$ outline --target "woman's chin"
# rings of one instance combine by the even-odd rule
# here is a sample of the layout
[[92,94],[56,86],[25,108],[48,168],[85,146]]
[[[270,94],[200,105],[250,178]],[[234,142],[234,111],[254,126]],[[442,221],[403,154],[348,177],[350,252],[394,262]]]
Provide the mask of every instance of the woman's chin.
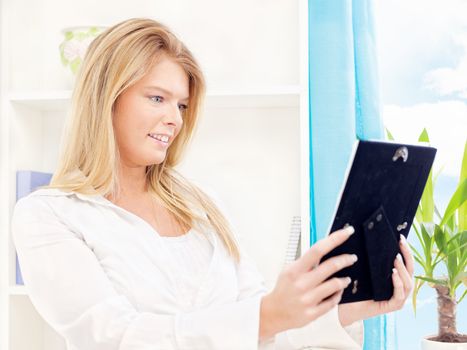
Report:
[[159,157],[152,157],[147,163],[148,166],[153,165],[157,165],[163,163],[166,157],[165,153],[162,157],[162,155]]

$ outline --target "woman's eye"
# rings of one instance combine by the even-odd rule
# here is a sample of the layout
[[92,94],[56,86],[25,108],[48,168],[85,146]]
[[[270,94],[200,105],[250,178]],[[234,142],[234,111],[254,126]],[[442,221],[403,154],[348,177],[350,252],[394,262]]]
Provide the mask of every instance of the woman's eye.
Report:
[[189,107],[187,105],[183,104],[181,105],[179,105],[179,109],[182,111],[184,111]]
[[163,98],[160,96],[150,96],[150,99],[155,102],[162,102]]

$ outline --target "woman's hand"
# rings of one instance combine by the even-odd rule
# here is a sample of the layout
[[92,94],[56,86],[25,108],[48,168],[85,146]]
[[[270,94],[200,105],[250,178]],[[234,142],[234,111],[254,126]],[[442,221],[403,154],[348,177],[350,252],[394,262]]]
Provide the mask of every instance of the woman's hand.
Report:
[[393,295],[390,300],[377,302],[375,301],[365,301],[342,304],[338,306],[339,314],[339,318],[342,326],[346,326],[356,321],[365,319],[382,314],[394,311],[399,310],[403,307],[413,288],[413,283],[414,261],[405,237],[402,234],[399,244],[405,262],[405,266],[400,253],[395,260],[392,278],[394,289]]
[[341,298],[343,290],[351,282],[349,277],[327,279],[336,272],[355,263],[357,259],[356,255],[344,254],[328,259],[321,264],[319,262],[323,256],[347,240],[354,231],[353,226],[338,231],[319,241],[297,260],[287,266],[280,274],[274,289],[262,298],[260,313],[260,339],[272,337],[277,333],[292,328],[297,328],[305,325],[321,316],[337,305]]

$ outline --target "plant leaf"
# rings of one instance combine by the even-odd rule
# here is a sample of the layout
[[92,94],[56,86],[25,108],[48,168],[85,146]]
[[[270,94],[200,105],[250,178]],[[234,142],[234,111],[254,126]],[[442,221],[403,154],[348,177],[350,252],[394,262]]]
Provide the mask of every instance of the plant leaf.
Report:
[[[460,245],[456,245],[454,248],[450,249],[446,252],[446,256],[450,256],[452,254],[456,254],[461,253],[467,248],[467,244],[465,241],[464,243]],[[463,254],[465,255],[465,251]]]
[[431,278],[424,276],[415,276],[415,278],[431,283],[433,283],[437,285],[441,285],[445,286],[447,285],[447,281],[446,280],[442,280]]
[[448,231],[452,233],[456,231],[456,219],[455,221],[456,216],[454,215],[452,215],[446,222],[445,224],[448,229]]
[[423,261],[423,258],[421,254],[412,244],[408,243],[414,255],[414,257],[418,257],[419,259]]
[[445,225],[448,220],[452,217],[455,212],[467,199],[467,178],[461,183],[460,183],[452,197],[447,207],[443,218],[440,224],[440,226],[441,226]]
[[[414,223],[412,226],[420,243],[421,244],[423,249],[424,249],[424,242],[420,234],[419,229],[418,229],[416,224]],[[411,248],[412,246],[412,250],[416,250],[412,245]]]
[[417,297],[420,289],[425,282],[425,281],[418,279],[416,279],[414,288],[412,296],[412,303],[415,316],[416,316],[416,307]]
[[[433,180],[432,171],[431,169],[422,195],[421,202],[421,209],[419,205],[420,212],[419,217],[421,212],[421,218],[419,222],[432,222],[433,220],[434,209],[433,186]],[[429,143],[430,142],[428,133],[425,127],[419,137],[418,142],[425,142]]]
[[422,217],[422,221],[425,222],[433,222],[434,210],[433,186],[432,174],[432,171],[431,169],[422,195],[421,202],[422,212],[421,210]]
[[425,264],[424,264],[423,260],[419,257],[415,255],[414,256],[414,260],[418,262],[417,263],[425,270],[425,273],[427,273]]
[[435,203],[434,208],[434,210],[435,214],[440,222],[442,219],[442,217]]
[[461,232],[453,236],[448,242],[447,247],[446,258],[445,258],[447,270],[449,278],[449,284],[450,290],[453,294],[455,291],[455,285],[458,281],[458,276],[460,267],[458,263],[460,260],[460,244]]
[[464,291],[464,292],[460,298],[457,302],[458,305],[466,295],[467,293],[467,289],[465,290]]
[[433,240],[434,240],[432,236],[430,236],[426,228],[426,224],[422,224],[420,225],[421,231],[421,235],[423,239],[423,246],[426,264],[426,267],[431,269],[432,255],[432,250]]
[[[467,203],[463,203],[459,208],[458,212],[458,216],[459,230],[463,231],[467,230]],[[467,179],[467,140],[466,140],[461,168],[459,183],[461,183]]]
[[439,176],[442,172],[442,171],[445,167],[445,165],[443,165],[438,171],[435,175],[433,179],[433,184],[435,185]]
[[467,244],[467,231],[462,231],[464,232],[458,232],[448,239],[446,244],[449,245],[455,240],[459,240],[458,245],[459,245],[463,246],[466,242]]
[[416,220],[419,224],[422,223],[423,219],[422,209],[421,204],[421,200],[419,204],[420,205],[418,205],[415,217]]
[[389,130],[388,128],[385,128],[387,136],[387,139],[391,141],[394,141],[395,140],[392,134]]
[[463,284],[467,287],[467,272],[465,271],[461,274],[461,278],[460,278]]
[[428,133],[426,129],[425,127],[419,137],[418,141],[421,142],[425,142],[429,143],[430,142]]
[[444,231],[442,230],[440,226],[436,225],[435,224],[435,228],[434,235],[436,244],[438,248],[442,254],[447,255],[446,252],[447,244],[446,239],[446,235]]

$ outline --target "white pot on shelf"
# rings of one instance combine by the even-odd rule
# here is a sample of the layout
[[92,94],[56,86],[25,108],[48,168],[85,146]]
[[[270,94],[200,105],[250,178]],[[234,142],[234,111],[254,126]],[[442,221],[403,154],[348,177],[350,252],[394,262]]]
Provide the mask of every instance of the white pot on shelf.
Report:
[[433,341],[426,339],[435,336],[433,335],[429,335],[431,336],[427,336],[421,340],[421,350],[467,350],[467,343],[449,343]]

